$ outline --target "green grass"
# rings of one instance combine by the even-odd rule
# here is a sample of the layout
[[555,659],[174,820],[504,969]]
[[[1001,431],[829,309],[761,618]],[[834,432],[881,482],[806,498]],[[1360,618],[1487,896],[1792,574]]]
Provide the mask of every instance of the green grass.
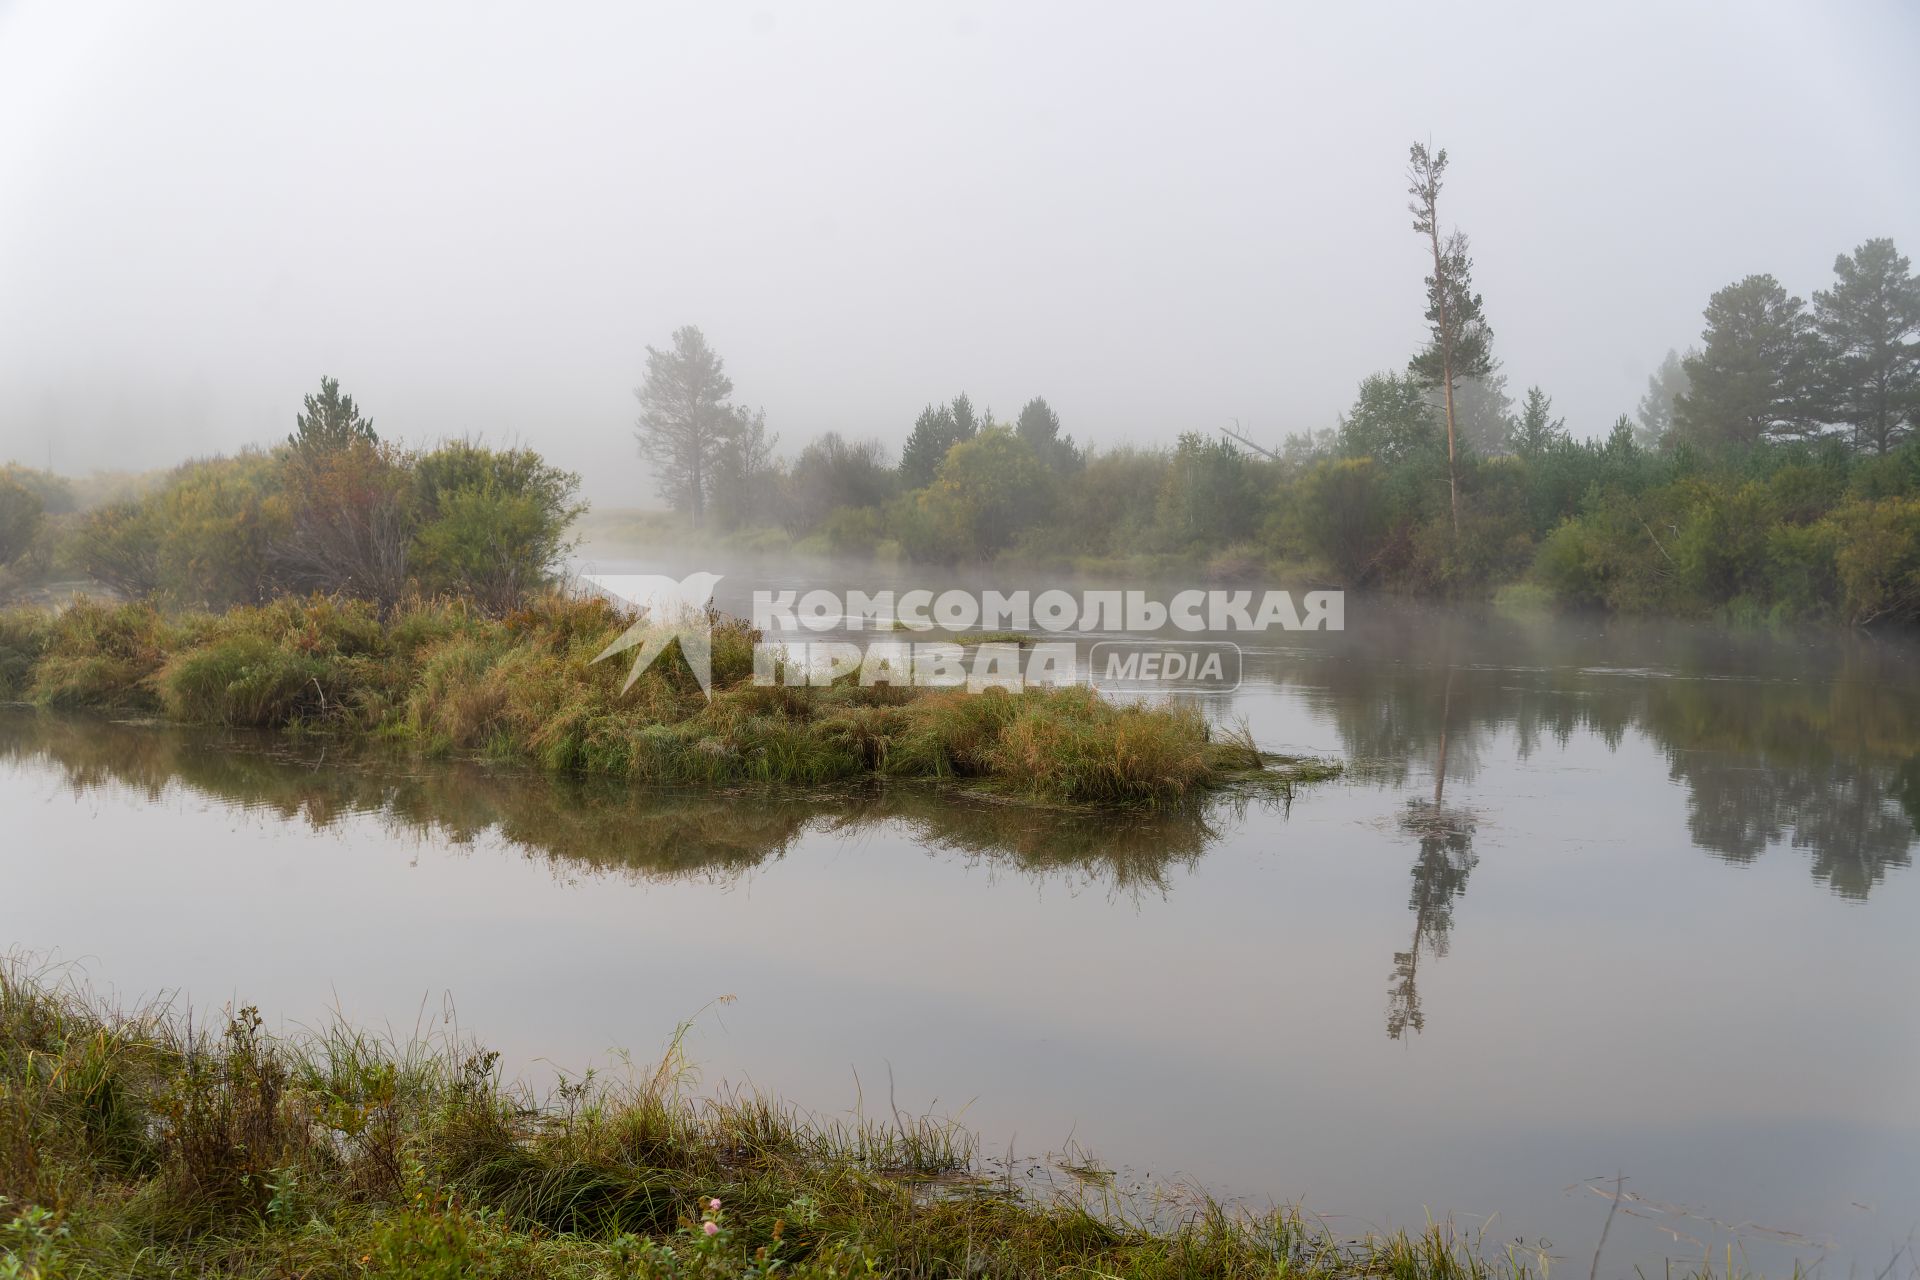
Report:
[[1095,806],[1180,804],[1232,784],[1301,779],[1300,763],[1262,755],[1245,742],[1222,739],[1190,705],[1117,705],[1079,688],[968,692],[837,683],[826,687],[763,687],[752,682],[754,633],[738,619],[714,618],[712,697],[703,694],[673,647],[628,689],[626,662],[595,660],[633,619],[605,602],[552,597],[504,618],[490,618],[450,600],[414,602],[383,618],[367,606],[321,598],[280,601],[214,615],[166,616],[145,605],[81,604],[57,613],[0,612],[0,677],[8,694],[45,706],[159,714],[183,723],[254,727],[400,744],[425,752],[480,755],[647,783],[702,786],[817,785],[872,778],[956,780],[1042,803]]
[[209,1030],[161,1008],[126,1015],[103,1010],[82,995],[9,965],[0,966],[0,1276],[598,1277],[941,1276],[1282,1277],[1506,1278],[1544,1272],[1534,1255],[1490,1253],[1443,1225],[1412,1234],[1339,1239],[1293,1210],[1250,1213],[1187,1195],[1125,1210],[1096,1178],[1077,1174],[1045,1192],[1013,1184],[981,1168],[973,1135],[952,1122],[889,1111],[881,1118],[820,1119],[764,1094],[697,1095],[676,1034],[657,1065],[565,1079],[545,1098],[503,1079],[497,1056],[462,1042],[393,1042],[338,1023],[294,1036],[271,1036],[250,1008]]

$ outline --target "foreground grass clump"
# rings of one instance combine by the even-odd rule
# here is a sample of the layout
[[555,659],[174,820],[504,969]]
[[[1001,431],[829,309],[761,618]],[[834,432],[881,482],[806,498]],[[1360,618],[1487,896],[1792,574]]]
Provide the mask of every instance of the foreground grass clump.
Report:
[[502,1081],[497,1056],[456,1044],[392,1044],[339,1025],[290,1039],[265,1034],[258,1014],[244,1008],[215,1033],[159,1011],[117,1016],[7,965],[0,969],[0,1274],[17,1276],[144,1275],[506,1277],[1016,1276],[1078,1274],[1132,1277],[1524,1276],[1525,1259],[1481,1257],[1447,1232],[1339,1242],[1291,1212],[1245,1215],[1202,1200],[1149,1225],[1085,1200],[1027,1192],[976,1171],[972,1136],[947,1122],[890,1115],[884,1122],[816,1120],[765,1096],[691,1097],[677,1039],[658,1066],[611,1085],[591,1075],[563,1083],[545,1103]]
[[1244,737],[1221,740],[1193,708],[1112,704],[1082,689],[965,692],[876,686],[768,687],[752,683],[754,634],[739,620],[714,618],[712,698],[706,697],[672,649],[627,689],[625,661],[595,661],[634,619],[606,602],[554,596],[500,619],[446,600],[414,602],[382,616],[368,605],[325,598],[287,599],[212,615],[167,616],[146,605],[80,604],[56,614],[18,610],[0,613],[0,695],[50,706],[159,714],[178,721],[394,741],[430,751],[477,753],[566,770],[665,784],[829,783],[870,777],[971,780],[1037,800],[1088,805],[1177,803],[1243,778],[1286,781],[1313,765],[1264,756]]

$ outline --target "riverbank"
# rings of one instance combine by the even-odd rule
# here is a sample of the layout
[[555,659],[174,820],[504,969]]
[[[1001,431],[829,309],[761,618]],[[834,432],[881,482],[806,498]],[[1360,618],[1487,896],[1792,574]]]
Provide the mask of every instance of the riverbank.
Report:
[[1543,1268],[1532,1255],[1485,1255],[1450,1229],[1343,1240],[1291,1210],[1245,1213],[1202,1198],[1163,1202],[1154,1224],[1120,1211],[1092,1165],[1064,1181],[1077,1190],[1040,1192],[983,1170],[972,1134],[948,1121],[898,1114],[823,1121],[764,1094],[694,1095],[677,1035],[661,1061],[618,1080],[587,1074],[564,1081],[548,1099],[503,1079],[497,1056],[468,1043],[396,1043],[340,1023],[294,1036],[274,1036],[248,1007],[209,1030],[164,1007],[121,1015],[13,965],[0,965],[0,1274],[23,1276],[166,1274],[328,1277],[755,1277],[1096,1275],[1134,1277],[1518,1277]]
[[1284,787],[1338,771],[1326,762],[1263,754],[1246,733],[1221,733],[1191,705],[1117,705],[1081,688],[966,691],[837,683],[824,687],[761,686],[752,682],[754,633],[741,621],[718,616],[712,630],[712,697],[703,692],[673,648],[628,687],[625,661],[596,661],[635,619],[606,601],[550,596],[500,619],[451,599],[404,604],[385,616],[358,602],[285,599],[217,614],[165,615],[148,605],[81,603],[62,611],[12,610],[0,614],[0,696],[46,707],[158,716],[183,723],[262,728],[388,744],[436,754],[469,753],[567,771],[672,785],[827,784],[867,778],[962,781],[1027,801],[1068,805],[1177,805],[1239,783]]

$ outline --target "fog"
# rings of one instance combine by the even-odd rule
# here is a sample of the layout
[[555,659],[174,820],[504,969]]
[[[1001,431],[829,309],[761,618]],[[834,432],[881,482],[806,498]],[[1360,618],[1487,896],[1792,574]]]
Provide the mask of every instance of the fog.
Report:
[[727,360],[739,402],[763,407],[786,452],[828,428],[900,443],[922,405],[964,390],[1003,419],[1042,394],[1083,442],[1159,442],[1241,418],[1258,440],[1331,425],[1368,371],[1401,367],[1422,338],[1424,252],[1404,211],[1407,144],[1430,137],[1452,153],[1443,216],[1472,234],[1477,278],[1513,390],[1543,384],[1577,434],[1598,434],[1633,403],[1665,351],[1694,341],[1708,294],[1748,272],[1772,272],[1799,295],[1826,284],[1833,257],[1874,235],[1919,244],[1920,14],[1892,4],[1522,6],[1047,5],[625,6],[58,4],[0,6],[0,455],[64,471],[148,466],[282,438],[323,372],[339,377],[389,437],[421,441],[456,433],[527,442],[586,475],[589,496],[616,505],[655,500],[630,436],[646,347],[695,322]]

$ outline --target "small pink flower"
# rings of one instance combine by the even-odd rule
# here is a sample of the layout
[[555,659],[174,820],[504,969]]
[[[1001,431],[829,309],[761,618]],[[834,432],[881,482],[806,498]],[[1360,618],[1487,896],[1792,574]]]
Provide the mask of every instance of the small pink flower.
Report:
[[710,1210],[718,1212],[721,1209],[722,1203],[718,1197],[710,1199],[708,1206]]
[[717,1223],[710,1220],[704,1223],[703,1229],[706,1235],[711,1237],[717,1234],[720,1229]]

